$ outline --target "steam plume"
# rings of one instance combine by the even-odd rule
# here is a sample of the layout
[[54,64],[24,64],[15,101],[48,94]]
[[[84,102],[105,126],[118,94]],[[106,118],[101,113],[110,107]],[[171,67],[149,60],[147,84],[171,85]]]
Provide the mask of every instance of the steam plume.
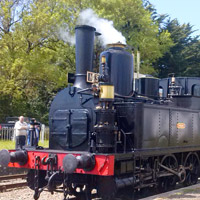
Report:
[[71,44],[71,45],[75,45],[75,36],[70,34],[69,30],[67,26],[64,27],[60,28],[59,27],[58,36],[59,38],[65,42],[67,42]]
[[[113,22],[106,19],[100,18],[95,14],[93,10],[89,8],[90,9],[83,10],[80,14],[78,18],[77,23],[79,25],[87,25],[95,27],[97,32],[101,33],[101,36],[99,36],[100,42],[101,40],[102,45],[106,46],[107,44],[120,42],[124,44],[126,44],[126,40],[122,33],[116,30],[113,25]],[[73,45],[75,44],[75,36],[70,34],[68,30],[70,29],[68,28],[66,24],[65,27],[59,29],[58,33],[58,37],[64,41],[69,43]]]
[[89,8],[90,9],[83,10],[80,14],[78,20],[78,24],[81,25],[89,25],[95,27],[97,31],[98,32],[102,34],[99,38],[104,46],[107,44],[111,43],[115,43],[120,42],[124,44],[126,44],[126,40],[124,36],[118,31],[114,28],[113,23],[114,22],[101,18],[100,18],[95,14],[93,10]]

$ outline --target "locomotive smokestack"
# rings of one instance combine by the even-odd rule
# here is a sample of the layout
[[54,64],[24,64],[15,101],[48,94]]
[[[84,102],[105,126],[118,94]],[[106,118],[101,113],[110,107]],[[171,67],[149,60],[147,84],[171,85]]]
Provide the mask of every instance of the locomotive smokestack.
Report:
[[81,25],[83,26],[78,26],[75,28],[76,32],[76,75],[74,86],[78,88],[84,89],[89,87],[89,83],[86,82],[87,71],[92,71],[93,59],[94,39],[96,29],[93,27],[85,25]]

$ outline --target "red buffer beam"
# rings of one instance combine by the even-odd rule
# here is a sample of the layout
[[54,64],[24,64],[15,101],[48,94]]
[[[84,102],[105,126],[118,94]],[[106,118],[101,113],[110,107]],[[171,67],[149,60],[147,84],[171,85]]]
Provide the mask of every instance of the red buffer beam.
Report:
[[[49,157],[53,155],[57,160],[53,167],[54,170],[59,170],[64,171],[63,163],[64,157],[70,154],[74,156],[76,158],[84,154],[79,153],[67,152],[62,151],[58,152],[54,151],[53,152],[49,151],[39,150],[28,150],[27,152],[26,150],[27,156],[27,162],[24,164],[19,163],[15,162],[9,162],[8,166],[10,167],[21,168],[35,169],[35,165],[38,164],[39,169],[42,170],[47,170]],[[114,155],[94,155],[95,164],[92,170],[86,170],[78,168],[75,169],[74,173],[84,174],[88,174],[104,176],[110,176],[114,175],[114,161],[115,159]],[[8,152],[15,152],[15,150],[11,150]]]

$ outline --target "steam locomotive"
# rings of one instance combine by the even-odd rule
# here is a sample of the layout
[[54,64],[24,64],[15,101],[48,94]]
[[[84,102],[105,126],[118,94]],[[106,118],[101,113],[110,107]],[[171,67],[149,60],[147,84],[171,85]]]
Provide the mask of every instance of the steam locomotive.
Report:
[[19,150],[0,150],[0,165],[5,166],[29,169],[27,180],[29,187],[35,191],[34,199],[37,200],[45,188],[51,192],[60,191],[64,193],[64,200],[70,194],[90,200],[92,196],[91,191],[96,188],[98,198],[107,199],[113,199],[120,189],[127,188],[134,190],[149,187],[154,187],[163,192],[174,187],[177,182],[187,185],[195,184],[199,178],[200,167],[200,78],[178,77],[171,77],[163,79],[158,79],[151,77],[140,78],[134,81],[133,55],[126,50],[124,44],[114,44],[100,54],[99,73],[92,72],[95,31],[94,27],[84,25],[76,27],[76,76],[69,76],[69,81],[74,83],[58,93],[51,105],[49,116],[50,135],[49,140],[49,148],[47,149],[32,145]]

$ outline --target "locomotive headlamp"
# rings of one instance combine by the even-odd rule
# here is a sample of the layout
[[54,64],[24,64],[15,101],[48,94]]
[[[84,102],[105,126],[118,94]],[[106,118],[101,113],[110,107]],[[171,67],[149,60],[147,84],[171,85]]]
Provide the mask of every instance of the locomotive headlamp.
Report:
[[110,85],[107,83],[103,84],[100,84],[100,92],[99,97],[100,99],[109,100],[113,100],[114,98],[114,86],[110,84]]

